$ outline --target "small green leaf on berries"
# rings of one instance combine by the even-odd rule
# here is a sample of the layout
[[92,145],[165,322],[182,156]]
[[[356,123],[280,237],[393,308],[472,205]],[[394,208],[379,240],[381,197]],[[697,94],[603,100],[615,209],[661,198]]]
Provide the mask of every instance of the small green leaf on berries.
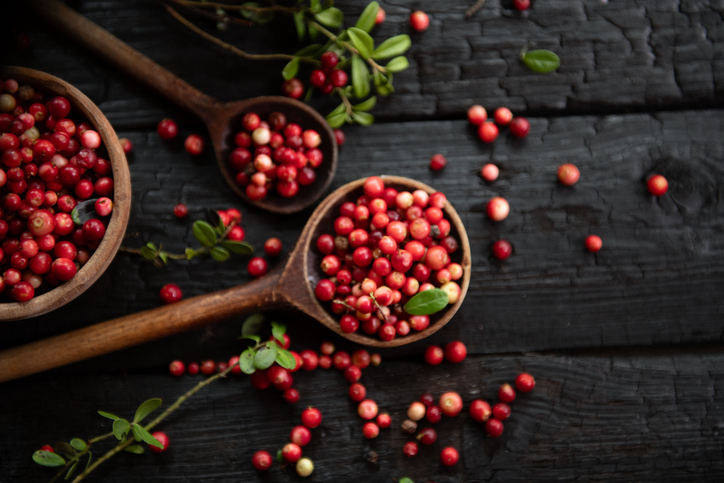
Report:
[[215,246],[210,249],[210,255],[214,260],[222,262],[227,260],[231,257],[229,251],[222,247]]
[[254,249],[252,245],[247,242],[241,241],[226,240],[220,244],[228,250],[233,253],[241,255],[250,255],[254,253]]
[[65,465],[65,461],[62,457],[55,453],[48,451],[43,450],[39,450],[32,454],[33,461],[38,464],[42,466],[51,467],[56,467]]
[[186,248],[185,253],[186,258],[189,260],[193,259],[196,256],[196,252],[191,248]]
[[144,449],[141,445],[137,444],[134,444],[129,446],[124,450],[127,452],[135,454],[140,455],[144,454],[145,450]]
[[258,334],[264,322],[264,318],[262,314],[256,313],[258,314],[253,314],[247,317],[242,324],[241,333],[242,336],[249,336]]
[[164,264],[168,263],[168,252],[164,251],[160,251],[159,253],[158,251],[158,257],[162,260]]
[[449,304],[449,298],[446,292],[440,289],[431,289],[419,293],[411,298],[404,306],[404,310],[411,315],[432,315],[444,309]]
[[73,438],[70,442],[71,446],[78,451],[82,451],[86,450],[88,446],[87,446],[86,442],[78,438]]
[[337,28],[341,26],[344,20],[344,16],[342,11],[337,8],[332,7],[315,14],[315,19],[320,23],[325,26],[333,28]]
[[[163,449],[163,444],[161,443],[154,437],[143,427],[140,425],[134,425],[134,430],[137,429],[143,441],[152,446],[154,446],[160,449]],[[135,436],[135,431],[134,434]]]
[[331,128],[335,129],[340,127],[345,123],[346,119],[346,113],[342,112],[344,113],[339,114],[329,117],[328,115],[327,120],[327,121]]
[[255,351],[248,349],[241,353],[239,362],[239,366],[242,371],[246,374],[252,374],[257,370],[254,364],[255,356]]
[[411,47],[411,40],[409,36],[410,35],[402,34],[390,38],[386,40],[375,49],[372,55],[372,58],[377,60],[395,57],[403,54]]
[[277,348],[275,344],[267,344],[266,346],[259,349],[256,353],[254,360],[254,364],[257,369],[263,370],[268,368],[275,362],[277,353]]
[[284,345],[284,335],[286,331],[286,327],[282,324],[275,322],[271,322],[272,334],[275,340],[279,342],[282,345]]
[[551,51],[542,49],[528,51],[523,49],[520,55],[521,60],[525,63],[527,67],[536,72],[541,73],[548,73],[557,70],[560,65],[560,59],[558,55]]
[[69,444],[65,442],[58,442],[54,447],[55,453],[65,456],[71,459],[77,457],[77,451]]
[[121,418],[111,413],[99,410],[98,413],[100,415],[105,418],[107,418],[113,420],[117,420],[121,419]]
[[284,349],[278,349],[276,358],[276,362],[282,367],[286,369],[291,370],[296,368],[296,360],[292,354],[288,351]]
[[76,225],[82,225],[88,220],[96,218],[100,218],[95,211],[95,203],[98,199],[90,199],[79,203],[75,206],[71,212],[71,217],[73,221]]
[[135,441],[139,442],[142,441],[142,435],[140,431],[140,425],[134,423],[134,424],[131,425],[132,430]]
[[281,449],[279,449],[276,454],[277,460],[279,463],[280,464],[284,464],[283,453]]
[[162,400],[158,398],[152,398],[143,402],[138,408],[134,416],[133,423],[139,423],[152,412],[158,408],[162,404]]
[[394,72],[401,72],[409,67],[409,62],[407,58],[403,56],[399,56],[391,60],[385,67],[387,71]]
[[353,112],[352,117],[355,122],[363,126],[368,126],[374,123],[374,116],[368,113],[364,112]]
[[193,225],[192,230],[194,235],[199,242],[205,247],[209,248],[216,244],[217,240],[217,237],[212,227],[209,223],[199,220],[197,220]]
[[356,97],[361,99],[367,97],[370,91],[369,80],[369,74],[364,60],[356,54],[352,56],[352,83]]
[[377,14],[379,9],[379,4],[377,1],[373,1],[365,8],[357,22],[356,21],[355,27],[365,32],[370,32],[374,26],[376,21]]
[[413,483],[415,482],[411,479],[406,477],[404,477],[399,480],[399,483]]
[[113,432],[115,437],[120,441],[128,432],[130,428],[130,425],[128,421],[124,419],[119,419],[113,422]]
[[299,68],[299,59],[300,58],[296,57],[289,62],[285,66],[282,71],[282,75],[285,80],[289,80],[293,79],[297,75]]
[[376,104],[377,100],[376,96],[373,96],[361,103],[354,105],[353,108],[354,111],[362,112],[366,112],[372,109]]
[[374,48],[374,43],[372,37],[366,32],[360,29],[352,27],[347,30],[348,34],[354,45],[364,59],[369,59]]
[[150,248],[152,250],[157,251],[158,249],[154,243],[150,242],[149,241],[146,245],[146,247]]

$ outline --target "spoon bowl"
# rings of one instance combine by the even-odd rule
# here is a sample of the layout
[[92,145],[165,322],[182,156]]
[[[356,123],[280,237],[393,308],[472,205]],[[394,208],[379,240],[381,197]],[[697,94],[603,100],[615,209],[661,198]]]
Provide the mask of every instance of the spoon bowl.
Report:
[[[332,224],[340,205],[361,195],[364,178],[342,186],[325,198],[311,215],[295,246],[284,261],[266,275],[247,284],[184,300],[174,304],[115,319],[0,353],[0,383],[9,380],[114,351],[221,321],[242,313],[272,310],[291,310],[305,313],[340,335],[356,343],[382,348],[398,346],[415,342],[432,334],[448,323],[462,304],[470,282],[471,260],[470,246],[464,226],[453,206],[448,202],[443,210],[451,225],[451,233],[459,240],[459,248],[452,258],[463,267],[463,276],[460,281],[461,293],[459,300],[431,317],[430,326],[425,330],[389,341],[384,341],[358,332],[349,334],[343,332],[336,317],[315,298],[313,287],[320,278],[319,257],[313,244],[319,235],[333,230]],[[432,194],[435,190],[425,184],[404,177],[384,176],[385,185],[409,191],[420,189]]]
[[[100,57],[177,104],[200,117],[208,129],[218,165],[227,184],[237,195],[260,208],[274,213],[289,214],[304,210],[316,202],[330,185],[336,172],[338,152],[335,135],[325,119],[315,110],[300,101],[280,96],[268,96],[230,102],[221,102],[201,92],[97,25],[57,0],[32,0],[32,5],[36,14],[46,22]],[[228,162],[228,155],[234,147],[233,138],[235,133],[241,130],[241,121],[245,113],[256,112],[264,120],[274,111],[283,112],[289,122],[295,122],[305,129],[315,129],[322,139],[319,147],[324,155],[323,163],[315,171],[316,177],[315,182],[308,186],[302,186],[296,196],[286,199],[271,190],[263,200],[249,200],[243,187],[238,185]]]

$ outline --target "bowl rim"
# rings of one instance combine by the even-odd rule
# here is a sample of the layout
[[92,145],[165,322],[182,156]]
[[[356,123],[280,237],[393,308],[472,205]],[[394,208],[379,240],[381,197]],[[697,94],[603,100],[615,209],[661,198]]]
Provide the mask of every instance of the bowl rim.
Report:
[[90,124],[98,131],[105,146],[111,163],[114,183],[113,210],[106,232],[100,244],[85,265],[81,267],[72,279],[43,294],[37,296],[27,302],[0,303],[0,322],[19,320],[43,315],[72,301],[88,289],[106,270],[114,258],[123,240],[130,216],[131,202],[131,183],[128,163],[115,131],[100,109],[82,92],[67,82],[57,77],[38,70],[14,66],[0,67],[0,77],[14,79],[21,83],[66,97],[71,103],[75,111],[83,115]]

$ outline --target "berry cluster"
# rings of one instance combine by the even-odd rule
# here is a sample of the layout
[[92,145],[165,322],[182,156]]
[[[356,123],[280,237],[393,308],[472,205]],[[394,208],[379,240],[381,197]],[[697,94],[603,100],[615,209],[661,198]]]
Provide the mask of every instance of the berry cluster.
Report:
[[327,51],[322,54],[320,60],[322,68],[312,71],[310,75],[310,84],[318,89],[324,95],[328,95],[333,91],[335,87],[344,87],[348,82],[348,75],[344,70],[337,68],[340,61],[339,57],[335,52]]
[[530,124],[526,118],[522,117],[514,117],[511,111],[504,107],[496,109],[494,113],[494,122],[489,121],[486,109],[480,105],[473,105],[468,109],[467,114],[469,122],[478,127],[478,135],[481,140],[486,143],[491,143],[495,141],[499,134],[499,130],[498,126],[509,126],[510,132],[516,137],[522,138],[527,136],[530,130]]
[[[498,398],[500,402],[491,407],[487,401],[481,399],[477,399],[472,402],[470,408],[471,417],[477,422],[481,423],[485,422],[485,429],[489,436],[494,437],[499,437],[503,432],[504,426],[502,422],[510,417],[511,413],[511,408],[509,404],[516,399],[516,392],[511,385],[506,383],[501,386],[498,391]],[[526,393],[532,391],[535,385],[535,380],[529,373],[522,373],[516,378],[515,385],[519,392]]]
[[[72,104],[65,97],[57,96],[50,99],[27,85],[20,86],[13,78],[0,81],[0,149],[2,165],[0,172],[0,266],[3,272],[0,282],[0,291],[6,294],[9,301],[25,302],[32,299],[38,291],[48,290],[72,278],[87,261],[103,239],[113,207],[113,189],[112,168],[100,136],[88,122],[71,115]],[[78,203],[95,197],[95,216],[77,227],[71,214]]]
[[334,234],[321,234],[316,241],[316,249],[324,255],[319,268],[328,277],[318,281],[314,289],[316,298],[323,302],[331,302],[331,312],[341,316],[340,327],[346,333],[354,333],[361,327],[366,334],[378,334],[381,340],[389,341],[398,336],[406,336],[411,330],[422,331],[430,325],[429,315],[408,315],[403,308],[405,301],[418,293],[438,286],[447,293],[450,305],[457,302],[462,291],[456,281],[462,277],[463,270],[460,264],[452,262],[451,257],[458,249],[458,241],[450,235],[451,224],[444,216],[443,209],[447,201],[444,193],[436,192],[430,195],[422,190],[400,192],[392,187],[385,188],[383,180],[378,177],[369,177],[363,184],[364,195],[354,202],[345,202],[339,208],[339,216],[334,222]]
[[291,198],[298,194],[300,187],[311,185],[316,179],[315,169],[323,163],[323,154],[319,147],[322,141],[319,133],[311,129],[303,131],[300,125],[293,123],[288,123],[285,114],[278,112],[272,112],[267,121],[262,121],[257,113],[248,113],[243,117],[242,124],[243,129],[235,135],[234,142],[237,147],[231,151],[228,159],[231,167],[236,174],[236,183],[245,188],[246,195],[252,200],[260,200],[266,197],[270,189],[274,188],[279,195],[285,198]]

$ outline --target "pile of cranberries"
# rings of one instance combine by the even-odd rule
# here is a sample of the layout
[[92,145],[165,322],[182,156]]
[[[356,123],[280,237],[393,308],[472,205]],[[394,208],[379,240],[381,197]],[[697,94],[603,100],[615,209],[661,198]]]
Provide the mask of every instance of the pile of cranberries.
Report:
[[251,112],[243,116],[242,125],[243,129],[234,136],[235,149],[231,151],[228,160],[231,167],[236,174],[236,183],[245,189],[246,194],[250,200],[262,200],[272,190],[284,198],[291,198],[297,195],[301,186],[311,185],[316,179],[315,169],[321,165],[324,159],[323,153],[319,148],[322,141],[320,134],[314,130],[305,130],[298,124],[288,123],[285,115],[280,112],[274,112],[269,115],[268,121],[262,121],[258,114]]
[[[38,292],[46,291],[71,279],[89,259],[102,240],[113,208],[113,189],[112,168],[99,135],[86,120],[71,115],[71,102],[62,96],[50,97],[12,79],[0,80],[0,150],[2,166],[0,172],[0,288],[7,301],[27,302]],[[77,226],[70,215],[78,203],[96,197],[95,208],[96,217]]]
[[478,135],[481,140],[486,143],[491,143],[496,140],[499,134],[499,126],[503,127],[508,126],[511,133],[516,137],[522,138],[527,136],[530,130],[530,123],[525,117],[514,117],[511,111],[504,107],[496,109],[494,113],[494,122],[488,120],[488,115],[486,109],[480,105],[472,105],[467,112],[468,119],[473,125],[478,126]]
[[450,234],[451,224],[444,216],[443,209],[447,201],[444,193],[436,192],[430,195],[421,189],[412,193],[385,186],[381,177],[366,178],[363,186],[364,194],[355,201],[342,203],[333,226],[334,234],[321,234],[316,241],[316,248],[323,256],[319,267],[326,277],[318,281],[314,290],[316,298],[322,302],[330,302],[331,312],[341,316],[340,325],[343,332],[352,333],[361,328],[367,334],[377,334],[381,340],[389,341],[398,336],[406,336],[411,330],[422,331],[430,325],[429,315],[408,315],[402,307],[409,298],[423,291],[438,287],[448,294],[450,304],[457,303],[462,290],[456,281],[463,276],[462,266],[451,259],[459,247],[458,241]]

